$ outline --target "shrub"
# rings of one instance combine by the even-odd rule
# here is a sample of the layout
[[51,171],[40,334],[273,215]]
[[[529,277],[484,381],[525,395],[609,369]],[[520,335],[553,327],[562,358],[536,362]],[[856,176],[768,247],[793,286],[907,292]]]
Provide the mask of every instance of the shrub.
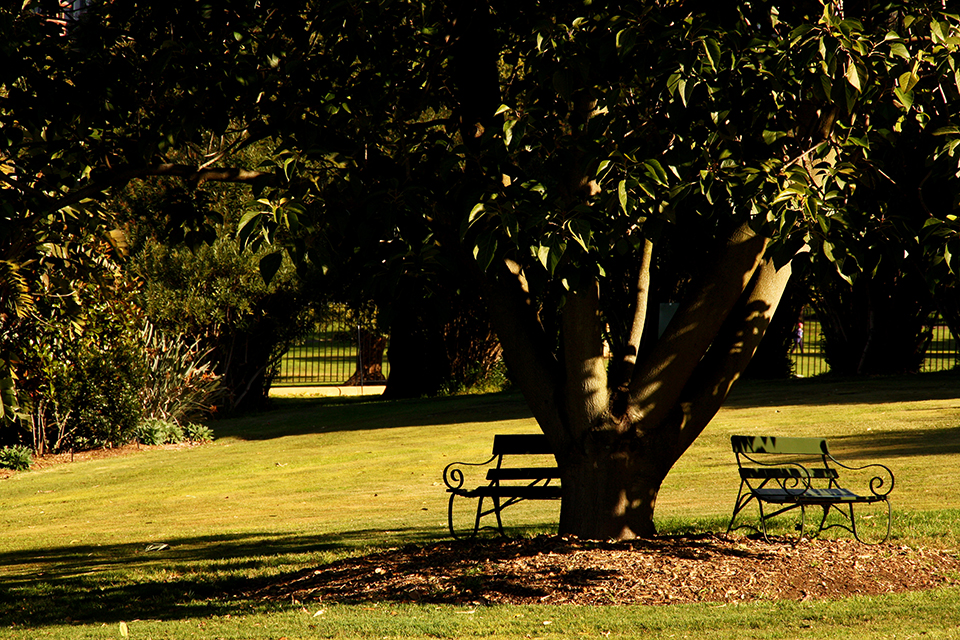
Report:
[[19,471],[29,469],[32,463],[32,455],[31,450],[27,447],[20,444],[0,449],[0,468],[5,468]]
[[140,423],[137,428],[135,436],[136,440],[142,444],[147,445],[177,444],[184,441],[185,437],[184,431],[180,426],[175,423],[155,418],[149,418]]
[[211,442],[214,438],[214,434],[212,429],[204,425],[195,423],[190,423],[184,427],[184,432],[186,439],[192,442]]
[[143,383],[143,371],[136,346],[129,343],[114,344],[109,350],[91,349],[77,354],[72,367],[61,372],[65,374],[56,381],[56,391],[60,396],[59,402],[72,417],[74,428],[72,442],[79,448],[87,448],[122,445],[130,441],[142,414],[139,396]]
[[[27,442],[40,456],[48,452],[123,444],[129,441],[141,416],[138,395],[145,379],[139,337],[142,315],[131,301],[133,284],[123,279],[118,266],[105,254],[98,254],[96,240],[90,239],[91,249],[101,269],[95,273],[45,273],[38,288],[35,303],[30,314],[0,322],[0,353],[11,369],[9,380],[3,384],[5,395],[14,399],[18,411],[0,424],[5,430],[0,439],[5,444]],[[5,397],[4,405],[13,404]]]
[[146,382],[141,393],[141,400],[144,417],[179,423],[215,412],[217,402],[223,398],[220,376],[216,375],[209,360],[210,350],[201,348],[199,340],[186,340],[178,336],[162,335],[152,324],[147,323],[142,333],[146,363]]

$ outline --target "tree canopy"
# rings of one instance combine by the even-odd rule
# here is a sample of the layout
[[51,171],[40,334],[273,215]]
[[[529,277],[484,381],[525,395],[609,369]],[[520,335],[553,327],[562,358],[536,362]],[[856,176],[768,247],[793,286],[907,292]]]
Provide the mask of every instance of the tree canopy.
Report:
[[[44,248],[51,229],[104,218],[100,195],[133,179],[172,174],[198,186],[210,179],[250,183],[251,203],[237,230],[249,244],[282,247],[296,260],[329,270],[362,265],[365,280],[389,287],[404,273],[446,272],[484,299],[513,375],[555,451],[564,480],[560,530],[593,538],[651,535],[657,493],[664,476],[710,421],[758,346],[797,259],[827,263],[848,281],[891,258],[864,249],[863,238],[910,240],[909,254],[945,278],[955,278],[959,249],[956,218],[960,19],[929,2],[660,3],[521,3],[303,2],[165,3],[153,7],[119,0],[96,3],[64,31],[36,12],[5,10],[0,114],[5,226],[19,230],[2,241],[6,268],[22,271]],[[682,298],[680,309],[661,337],[652,312],[666,281],[679,272],[691,274],[668,287]],[[257,167],[230,164],[235,150],[264,139],[276,145],[272,159]],[[281,263],[277,252],[260,261],[268,279]]]

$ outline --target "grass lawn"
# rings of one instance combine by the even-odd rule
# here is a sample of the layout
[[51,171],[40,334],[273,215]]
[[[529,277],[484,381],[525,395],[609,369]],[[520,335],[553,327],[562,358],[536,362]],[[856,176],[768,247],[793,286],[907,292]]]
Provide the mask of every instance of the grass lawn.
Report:
[[[531,432],[537,428],[519,395],[497,394],[413,401],[282,399],[270,413],[214,423],[217,441],[201,447],[150,451],[54,466],[0,480],[0,638],[207,638],[420,637],[879,638],[960,638],[960,588],[944,588],[932,592],[825,602],[760,602],[735,606],[689,605],[666,607],[444,607],[389,604],[349,606],[319,602],[260,602],[242,596],[267,580],[357,553],[446,537],[446,498],[439,475],[451,460],[485,460],[494,433]],[[739,484],[728,438],[732,433],[827,436],[840,460],[882,462],[895,471],[893,545],[957,547],[960,539],[960,485],[956,478],[960,449],[960,375],[940,373],[903,378],[744,383],[667,479],[657,507],[662,531],[724,530]],[[551,530],[559,503],[537,503],[515,507],[506,517],[524,533]]]

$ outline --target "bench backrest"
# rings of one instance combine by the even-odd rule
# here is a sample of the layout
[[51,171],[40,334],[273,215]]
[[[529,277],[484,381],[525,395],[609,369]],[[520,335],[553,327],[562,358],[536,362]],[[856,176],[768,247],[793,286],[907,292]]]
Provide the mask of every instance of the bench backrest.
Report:
[[493,456],[553,454],[545,434],[498,434],[494,436],[493,451]]
[[773,454],[796,455],[829,455],[827,440],[820,438],[745,436],[733,435],[731,441],[733,451],[738,454]]

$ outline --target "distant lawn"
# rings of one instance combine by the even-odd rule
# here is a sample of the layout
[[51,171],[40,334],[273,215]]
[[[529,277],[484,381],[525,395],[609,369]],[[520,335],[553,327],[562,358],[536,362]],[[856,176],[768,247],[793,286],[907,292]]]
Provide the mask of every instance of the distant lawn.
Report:
[[[600,608],[491,607],[470,611],[459,608],[385,604],[374,608],[309,602],[267,603],[246,599],[241,594],[274,577],[375,549],[446,538],[446,497],[439,474],[449,461],[486,459],[494,433],[536,431],[523,399],[513,393],[412,401],[284,399],[269,413],[214,423],[217,442],[197,448],[141,451],[125,456],[65,464],[0,480],[0,638],[121,638],[124,629],[131,638],[481,637],[569,636],[574,637],[731,637],[772,638],[891,637],[895,633],[931,632],[927,637],[960,637],[960,593],[957,589],[828,603],[758,603],[736,607],[705,606]],[[894,544],[956,547],[960,538],[960,488],[956,479],[960,449],[960,375],[942,373],[900,378],[745,383],[666,480],[658,505],[659,526],[666,531],[724,530],[739,483],[729,446],[731,433],[828,436],[841,459],[883,462],[896,472]],[[506,518],[522,532],[549,531],[555,525],[557,502],[516,506]],[[857,631],[845,623],[858,620]]]

